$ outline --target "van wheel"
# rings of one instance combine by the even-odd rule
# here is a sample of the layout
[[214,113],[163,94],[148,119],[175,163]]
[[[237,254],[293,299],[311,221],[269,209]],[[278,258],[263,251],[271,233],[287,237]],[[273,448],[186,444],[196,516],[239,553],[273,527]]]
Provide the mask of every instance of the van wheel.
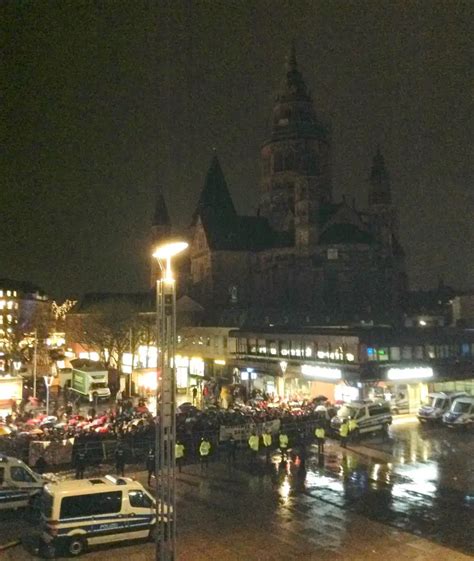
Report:
[[86,549],[86,540],[81,537],[71,537],[67,545],[67,551],[69,555],[75,557],[81,555]]

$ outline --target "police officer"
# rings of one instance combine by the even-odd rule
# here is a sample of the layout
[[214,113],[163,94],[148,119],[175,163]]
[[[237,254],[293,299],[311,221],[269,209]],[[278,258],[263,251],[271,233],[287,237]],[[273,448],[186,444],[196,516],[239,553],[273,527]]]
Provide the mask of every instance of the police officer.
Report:
[[280,449],[282,462],[287,458],[288,452],[288,447],[289,441],[288,436],[284,431],[280,431],[279,436],[279,447]]
[[259,438],[254,431],[250,437],[249,436],[248,442],[250,450],[251,456],[250,462],[252,465],[256,463],[257,458],[259,449]]
[[265,449],[266,457],[266,462],[268,463],[270,462],[270,458],[272,442],[272,437],[271,432],[268,430],[263,433],[262,437],[263,443]]
[[178,440],[175,444],[175,457],[176,463],[178,467],[178,470],[181,474],[182,468],[182,466],[184,459],[185,448],[183,444]]
[[355,418],[350,417],[348,421],[348,427],[350,440],[355,442],[357,438],[358,434],[358,424]]
[[115,453],[115,461],[117,474],[120,475],[124,476],[125,464],[125,450],[122,443],[120,442],[119,442],[116,448]]
[[148,452],[147,458],[146,461],[146,466],[148,474],[148,486],[150,486],[152,476],[155,475],[156,463],[156,459],[155,452],[153,448],[150,448]]
[[321,422],[316,428],[315,431],[315,435],[317,440],[318,448],[318,456],[320,456],[324,455],[325,432],[325,430]]
[[199,452],[201,465],[201,470],[202,472],[204,466],[206,466],[206,470],[208,468],[209,456],[211,448],[211,445],[207,437],[202,437],[201,440],[199,448]]
[[75,461],[75,465],[76,469],[75,478],[78,479],[83,479],[86,466],[86,452],[84,447],[80,447],[82,448],[79,448],[76,454]]
[[349,432],[349,427],[347,419],[343,419],[342,423],[340,426],[340,433],[341,447],[346,448],[347,446],[347,440]]

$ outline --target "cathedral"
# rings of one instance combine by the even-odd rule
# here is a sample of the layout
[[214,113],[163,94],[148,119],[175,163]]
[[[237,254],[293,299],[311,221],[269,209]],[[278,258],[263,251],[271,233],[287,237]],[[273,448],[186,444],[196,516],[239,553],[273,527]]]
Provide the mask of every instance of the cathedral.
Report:
[[[345,200],[335,202],[332,197],[330,128],[318,117],[292,48],[287,62],[285,77],[275,100],[271,121],[271,129],[261,148],[261,174],[259,208],[256,216],[241,216],[237,214],[217,155],[213,158],[188,230],[179,234],[189,241],[190,247],[180,272],[180,290],[204,307],[206,321],[217,324],[332,324],[344,322],[396,322],[400,316],[406,285],[404,254],[398,240],[397,213],[392,203],[389,176],[380,150],[374,155],[369,177],[367,209],[361,211]],[[164,199],[161,193],[158,198],[152,233],[155,245],[173,233]]]

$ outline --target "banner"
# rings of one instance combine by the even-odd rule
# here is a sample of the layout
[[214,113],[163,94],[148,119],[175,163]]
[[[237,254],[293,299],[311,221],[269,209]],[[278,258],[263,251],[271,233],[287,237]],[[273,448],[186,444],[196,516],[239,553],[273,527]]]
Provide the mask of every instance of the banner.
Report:
[[250,423],[245,425],[231,426],[220,426],[219,437],[220,442],[228,440],[232,436],[237,441],[246,441],[254,431],[257,435],[261,435],[269,430],[273,435],[279,432],[281,423],[279,419],[274,420],[256,424],[254,423]]
[[48,468],[52,466],[70,464],[72,461],[72,453],[74,441],[74,438],[70,438],[62,441],[33,441],[30,443],[29,454],[29,464],[33,469],[39,457],[43,456],[47,464]]

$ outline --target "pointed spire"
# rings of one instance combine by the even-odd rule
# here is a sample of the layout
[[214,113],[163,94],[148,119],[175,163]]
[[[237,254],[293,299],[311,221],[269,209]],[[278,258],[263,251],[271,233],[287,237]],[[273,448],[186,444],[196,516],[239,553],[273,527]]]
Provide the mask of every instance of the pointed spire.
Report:
[[283,81],[281,89],[277,97],[277,101],[297,101],[295,100],[311,101],[311,97],[303,78],[298,69],[296,54],[295,42],[294,39],[291,43],[289,54],[286,59],[286,75]]
[[156,204],[155,205],[155,211],[153,221],[153,226],[170,226],[171,224],[170,220],[169,215],[165,201],[161,188],[158,188]]
[[193,215],[193,224],[198,216],[213,214],[223,220],[235,217],[236,213],[234,205],[221,167],[217,155],[214,150],[214,154],[208,171],[206,177],[205,183],[200,195],[196,209]]
[[391,204],[391,192],[389,175],[385,165],[385,160],[378,145],[376,154],[374,155],[371,170],[370,177],[369,204]]

